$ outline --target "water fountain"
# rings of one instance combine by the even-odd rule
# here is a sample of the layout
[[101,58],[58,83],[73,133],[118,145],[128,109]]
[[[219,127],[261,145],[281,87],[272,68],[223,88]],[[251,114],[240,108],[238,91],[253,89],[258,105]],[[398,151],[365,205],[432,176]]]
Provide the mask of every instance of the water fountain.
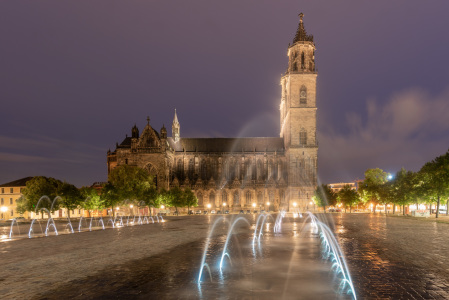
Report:
[[12,218],[14,219],[12,220],[10,230],[9,237],[11,240],[14,235],[14,224],[16,224],[16,226],[19,236],[20,234],[20,229],[17,222],[16,218]]
[[[242,262],[237,267],[231,258],[233,254],[229,250],[229,242],[234,234],[234,227],[239,223],[245,223],[250,225],[246,217],[239,217],[233,220],[225,217],[218,217],[209,230],[199,268],[198,281],[198,293],[202,296],[205,291],[201,284],[207,284],[207,291],[214,289],[213,285],[214,273],[218,271],[218,280],[216,288],[230,285],[226,289],[234,294],[235,283],[241,280],[234,277],[247,272],[242,265],[249,263],[253,260],[258,261],[258,266],[267,264],[265,255],[271,251],[263,248],[273,248],[283,254],[286,250],[277,242],[288,243],[296,236],[295,248],[287,247],[293,250],[290,263],[287,264],[288,270],[286,274],[298,274],[299,270],[291,269],[293,265],[298,268],[297,263],[293,264],[296,251],[302,247],[300,241],[304,239],[310,240],[322,249],[320,268],[325,268],[335,276],[325,279],[333,282],[328,284],[326,297],[334,291],[337,293],[336,298],[350,299],[356,299],[356,295],[349,271],[342,252],[333,233],[327,225],[309,211],[301,221],[302,225],[298,227],[296,218],[287,219],[290,225],[284,228],[283,221],[287,216],[286,211],[281,211],[275,218],[270,214],[259,214],[254,220],[250,245],[253,249],[253,257],[241,257]],[[227,224],[228,228],[223,246],[219,252],[210,249],[214,234],[220,224]],[[238,249],[245,248],[245,237],[248,235],[243,232],[237,242],[241,244],[234,247],[233,251],[242,254]],[[293,286],[288,281],[291,275],[288,275],[284,285],[283,298],[285,295],[287,286]],[[252,274],[248,280],[251,286],[258,285]],[[282,278],[282,272],[276,265],[267,265],[268,269],[275,268]],[[209,283],[203,283],[204,272],[208,273]],[[300,235],[291,235],[290,230],[297,230],[301,231]],[[255,246],[257,246],[260,254],[256,256]],[[217,260],[217,271],[213,269],[215,265],[214,260]],[[300,211],[295,211],[296,217],[301,215]],[[222,275],[225,269],[230,275]],[[214,252],[219,256],[214,258]],[[267,233],[268,241],[264,236]],[[224,263],[229,260],[229,264]],[[332,290],[334,285],[336,289]],[[260,278],[264,278],[262,274]]]

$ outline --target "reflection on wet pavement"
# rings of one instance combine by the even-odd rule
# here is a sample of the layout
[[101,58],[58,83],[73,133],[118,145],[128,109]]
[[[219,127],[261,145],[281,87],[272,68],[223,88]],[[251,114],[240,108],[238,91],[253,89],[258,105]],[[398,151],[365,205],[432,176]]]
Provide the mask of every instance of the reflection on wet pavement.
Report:
[[444,267],[449,257],[448,247],[449,233],[449,225],[387,216],[378,214],[362,214],[346,215],[342,214],[335,218],[337,233],[342,226],[347,230],[338,235],[339,240],[347,259],[358,295],[363,299],[449,299],[449,268]]
[[311,232],[309,222],[305,223],[303,218],[282,224],[282,233],[273,233],[273,222],[264,224],[260,242],[253,244],[254,219],[250,227],[243,223],[237,228],[236,233],[230,238],[227,250],[228,255],[220,272],[219,264],[227,234],[214,236],[209,245],[206,260],[211,270],[211,274],[205,274],[200,284],[196,278],[199,273],[201,257],[207,240],[179,246],[166,253],[131,262],[123,266],[103,270],[100,275],[92,276],[79,281],[71,282],[70,286],[47,293],[44,297],[48,299],[71,298],[101,298],[178,299],[309,299],[313,298],[324,299],[352,299],[350,296],[337,296],[338,282],[331,270],[331,264],[323,260],[321,254],[321,245],[319,236]]
[[[0,243],[0,256],[2,268],[0,275],[0,294],[6,298],[33,299],[200,299],[320,299],[352,298],[338,294],[338,281],[330,270],[330,262],[322,259],[320,240],[301,219],[285,219],[281,233],[274,233],[274,218],[264,225],[260,244],[251,244],[257,216],[245,215],[251,225],[240,224],[230,242],[221,273],[218,265],[226,239],[227,223],[223,221],[217,227],[217,232],[211,239],[206,261],[210,266],[211,274],[205,274],[200,286],[197,279],[208,230],[218,216],[173,217],[163,224],[147,225],[21,240]],[[446,261],[449,256],[449,225],[374,214],[329,214],[317,216],[334,231],[346,257],[358,299],[449,299],[449,268]]]

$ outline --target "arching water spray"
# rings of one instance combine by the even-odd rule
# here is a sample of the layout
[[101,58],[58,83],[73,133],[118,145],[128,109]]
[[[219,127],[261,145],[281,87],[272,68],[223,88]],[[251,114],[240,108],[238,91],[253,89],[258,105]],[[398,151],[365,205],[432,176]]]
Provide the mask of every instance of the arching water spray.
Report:
[[309,216],[312,221],[312,225],[319,232],[320,236],[323,246],[323,257],[330,260],[333,264],[332,263],[332,268],[337,274],[342,276],[341,281],[339,287],[339,291],[344,293],[351,294],[356,300],[356,295],[352,280],[345,259],[338,242],[330,228],[325,224],[319,220],[318,220],[316,216],[309,212],[308,211]]
[[[203,253],[202,259],[201,261],[199,274],[198,279],[198,285],[201,281],[201,277],[202,277],[203,270],[206,264],[205,262],[206,258],[206,256],[209,246],[212,234],[214,233],[215,229],[215,228],[219,222],[220,221],[225,220],[223,221],[229,222],[223,217],[218,217],[220,218],[216,219],[211,228],[208,235]],[[209,266],[207,264],[207,268],[209,271],[211,281],[212,281],[212,277]]]
[[19,236],[20,234],[20,229],[17,221],[16,218],[14,218],[11,223],[10,231],[9,236],[10,240],[12,238],[14,234],[13,232],[14,224],[16,224],[16,227],[18,231]]
[[250,227],[250,224],[246,218],[242,217],[238,217],[237,219],[233,221],[233,222],[229,228],[226,241],[224,246],[221,258],[219,267],[220,269],[220,271],[222,271],[223,261],[226,254],[230,259],[229,253],[228,255],[227,251],[227,247],[229,242],[229,240],[232,235],[233,230],[236,224],[240,221],[245,221]]

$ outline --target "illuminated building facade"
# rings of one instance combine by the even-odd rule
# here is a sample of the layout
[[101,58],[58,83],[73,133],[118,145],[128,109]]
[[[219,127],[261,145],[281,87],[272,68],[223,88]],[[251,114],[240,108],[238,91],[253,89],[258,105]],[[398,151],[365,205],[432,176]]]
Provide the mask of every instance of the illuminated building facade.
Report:
[[180,124],[176,110],[172,124],[172,137],[167,137],[167,129],[163,126],[158,132],[151,126],[149,118],[145,127],[141,133],[135,124],[131,131],[131,136],[127,136],[120,144],[116,143],[116,149],[107,153],[108,173],[117,166],[128,164],[147,169],[154,178],[157,187],[166,189],[176,186],[183,188],[190,187],[196,194],[200,207],[205,207],[210,204],[212,210],[225,206],[233,210],[252,209],[255,203],[257,208],[271,210],[292,209],[294,204],[301,209],[305,209],[312,197],[316,186],[318,144],[316,138],[316,85],[317,73],[315,67],[315,46],[312,36],[306,33],[303,22],[303,14],[300,14],[300,22],[292,44],[288,48],[288,67],[280,82],[281,88],[280,111],[280,137],[219,138],[188,138],[182,137]]

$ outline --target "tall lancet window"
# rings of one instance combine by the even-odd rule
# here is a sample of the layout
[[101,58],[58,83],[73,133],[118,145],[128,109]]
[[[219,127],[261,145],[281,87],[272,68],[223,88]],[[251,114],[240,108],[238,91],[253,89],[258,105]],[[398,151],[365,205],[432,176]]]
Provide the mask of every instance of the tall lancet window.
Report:
[[306,105],[307,103],[307,89],[303,84],[300,89],[300,104],[302,105]]
[[299,136],[299,144],[302,145],[306,145],[307,143],[307,133],[305,129],[301,129]]

